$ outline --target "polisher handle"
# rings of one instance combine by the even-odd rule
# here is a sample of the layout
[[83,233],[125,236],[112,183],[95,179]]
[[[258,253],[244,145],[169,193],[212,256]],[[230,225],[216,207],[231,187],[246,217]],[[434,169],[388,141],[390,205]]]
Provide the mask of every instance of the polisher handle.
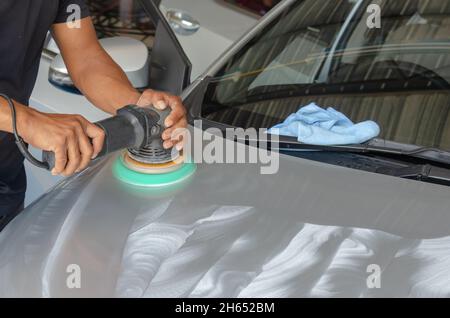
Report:
[[[133,147],[140,147],[145,141],[147,137],[147,125],[154,125],[159,120],[159,116],[157,112],[152,113],[146,112],[136,106],[126,106],[118,111],[117,115],[113,117],[94,123],[105,132],[105,139],[102,150],[96,158],[100,158],[106,155],[122,149]],[[54,169],[56,162],[55,153],[48,151],[43,151],[42,160],[48,167],[50,171]]]
[[[96,159],[98,159],[108,154],[118,150],[133,146],[135,143],[135,136],[133,127],[130,127],[129,123],[118,118],[114,117],[114,120],[110,119],[101,122],[95,123],[98,127],[102,128],[105,134],[105,139],[102,150],[101,150]],[[42,160],[48,167],[49,171],[53,170],[56,164],[56,160],[55,153],[50,151],[43,151],[42,156]],[[92,145],[92,139],[91,142]]]

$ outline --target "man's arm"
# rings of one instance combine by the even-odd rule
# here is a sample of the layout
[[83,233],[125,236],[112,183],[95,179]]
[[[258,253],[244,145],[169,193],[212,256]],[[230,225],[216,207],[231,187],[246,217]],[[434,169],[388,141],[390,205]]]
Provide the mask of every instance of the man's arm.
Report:
[[[181,150],[182,142],[182,135],[173,135],[174,129],[187,127],[186,113],[180,98],[166,93],[147,90],[141,95],[134,89],[121,69],[102,48],[98,41],[90,18],[81,19],[81,29],[70,29],[66,23],[55,24],[52,30],[74,83],[94,105],[112,114],[118,109],[129,104],[144,106],[151,104],[160,109],[171,108],[172,112],[166,120],[167,129],[162,136],[164,140],[164,147],[169,148],[176,146]],[[49,114],[40,112],[14,101],[17,114],[17,127],[19,135],[29,144],[40,149],[54,152],[56,157],[56,164],[52,173],[68,176],[85,168],[93,157],[101,151],[105,137],[103,130],[91,123],[81,116],[77,115]],[[6,101],[0,98],[0,131],[12,132],[12,123],[11,112]]]
[[[12,124],[11,111],[6,100],[5,99],[0,97],[0,131],[2,131],[12,133],[13,131]],[[15,105],[18,121],[23,119],[25,116],[24,112],[25,114],[24,108],[25,106],[15,101],[13,101]]]
[[52,28],[53,36],[59,47],[74,84],[94,105],[114,115],[116,110],[128,104],[136,104],[141,107],[151,104],[158,108],[163,109],[169,106],[172,110],[171,114],[166,121],[167,130],[163,133],[164,145],[168,149],[176,144],[180,149],[181,145],[178,140],[172,138],[172,132],[178,128],[185,128],[187,124],[185,108],[179,98],[165,93],[148,90],[141,95],[138,91],[134,89],[125,74],[99,44],[91,19],[90,17],[80,20],[80,28],[69,28],[66,23],[55,24]]
[[125,74],[105,51],[99,43],[93,26],[90,18],[85,18],[80,21],[80,28],[69,28],[66,23],[61,23],[53,25],[52,30],[52,34],[60,49],[64,60],[73,81],[76,86],[94,105],[111,114],[115,114],[116,110],[128,104],[136,104],[140,97],[139,92],[133,88]]
[[[55,167],[52,173],[68,176],[83,169],[88,165],[92,158],[96,157],[102,148],[105,136],[103,130],[80,116],[74,115],[63,115],[42,113],[23,105],[16,101],[13,101],[16,111],[16,122],[18,133],[27,143],[40,149],[54,152],[56,158]],[[0,97],[0,131],[13,133],[11,110],[6,100]],[[91,144],[89,139],[93,140]]]

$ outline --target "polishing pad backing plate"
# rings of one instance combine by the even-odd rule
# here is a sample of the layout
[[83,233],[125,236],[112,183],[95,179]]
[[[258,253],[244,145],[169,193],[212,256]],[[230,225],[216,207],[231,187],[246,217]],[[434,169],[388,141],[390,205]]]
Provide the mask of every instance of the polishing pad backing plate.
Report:
[[147,163],[143,163],[136,160],[132,157],[127,152],[123,154],[123,163],[131,170],[135,171],[139,173],[148,174],[166,174],[178,170],[184,163],[184,157],[179,157],[174,161],[163,163],[153,163],[155,164]]
[[164,174],[151,174],[134,171],[127,167],[126,163],[124,161],[124,156],[120,155],[113,164],[113,173],[115,177],[123,182],[133,185],[143,187],[164,187],[179,183],[187,179],[195,173],[196,169],[196,163],[184,163],[178,166],[178,169]]

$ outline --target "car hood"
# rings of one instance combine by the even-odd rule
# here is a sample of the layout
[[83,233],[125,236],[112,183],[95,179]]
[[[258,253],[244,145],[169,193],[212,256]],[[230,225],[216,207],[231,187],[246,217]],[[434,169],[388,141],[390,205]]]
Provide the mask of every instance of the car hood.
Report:
[[[81,174],[64,181],[21,214],[0,235],[0,296],[63,297],[231,297],[368,296],[450,296],[450,212],[450,199],[448,187],[384,176],[281,155],[279,172],[273,175],[262,175],[259,164],[199,164],[196,174],[188,182],[176,188],[157,192],[128,186],[113,178],[111,167],[118,154],[114,154],[91,167]],[[375,288],[367,283],[371,263],[382,270],[381,284]],[[74,265],[79,269],[81,288],[70,288],[67,281]]]

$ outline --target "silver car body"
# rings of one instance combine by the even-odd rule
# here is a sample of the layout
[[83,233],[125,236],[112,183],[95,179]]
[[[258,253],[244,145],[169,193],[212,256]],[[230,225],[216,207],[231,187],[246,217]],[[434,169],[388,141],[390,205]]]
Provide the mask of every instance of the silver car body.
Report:
[[[412,297],[429,296],[450,297],[450,258],[448,254],[450,239],[449,191],[446,187],[374,174],[285,156],[281,156],[279,173],[272,175],[261,175],[258,165],[200,164],[190,183],[171,193],[155,193],[127,186],[112,176],[111,166],[117,155],[113,155],[82,174],[63,182],[31,206],[0,234],[0,296],[63,297],[295,297],[307,296],[354,297],[403,296]],[[81,289],[68,288],[67,282],[74,264],[81,272]],[[372,273],[370,265],[382,271],[380,285],[369,284]]]
[[[448,187],[387,176],[281,155],[278,174],[261,176],[259,164],[199,164],[197,171],[190,182],[170,191],[154,192],[125,185],[112,175],[112,165],[118,154],[113,154],[81,174],[64,181],[32,205],[0,234],[0,296],[65,297],[309,297],[382,297],[446,297],[450,297],[449,214],[450,199]],[[215,74],[221,63],[236,51],[254,33],[271,20],[267,16],[257,28],[235,45],[206,75]],[[71,288],[67,281],[75,268],[80,275],[81,288]],[[203,77],[185,91],[186,98]],[[292,1],[286,1],[272,12],[281,10]]]

